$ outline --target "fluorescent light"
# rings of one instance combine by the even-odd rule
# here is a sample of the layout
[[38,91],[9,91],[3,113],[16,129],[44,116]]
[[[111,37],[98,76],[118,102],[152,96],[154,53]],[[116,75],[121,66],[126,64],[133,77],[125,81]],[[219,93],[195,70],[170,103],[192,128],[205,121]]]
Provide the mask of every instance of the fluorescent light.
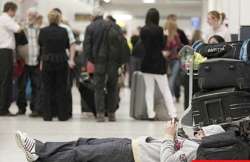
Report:
[[113,14],[113,17],[118,20],[125,21],[127,21],[133,19],[133,16],[129,14]]
[[142,0],[144,4],[145,3],[156,3],[156,0]]
[[112,1],[110,0],[102,0],[106,3],[110,3]]

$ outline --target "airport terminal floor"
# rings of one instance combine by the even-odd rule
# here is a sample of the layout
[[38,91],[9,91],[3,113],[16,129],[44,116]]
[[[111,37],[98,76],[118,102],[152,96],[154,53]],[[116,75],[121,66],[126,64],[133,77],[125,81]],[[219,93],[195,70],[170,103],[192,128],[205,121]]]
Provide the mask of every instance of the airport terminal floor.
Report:
[[[8,117],[0,117],[0,139],[1,143],[0,148],[0,162],[22,162],[26,161],[25,157],[23,153],[16,145],[15,141],[14,134],[16,130],[20,130],[26,132],[32,137],[39,139],[43,141],[70,141],[75,140],[79,137],[127,137],[136,138],[136,137],[149,135],[155,137],[162,137],[164,133],[165,122],[137,121],[129,117],[129,106],[130,90],[126,89],[122,90],[120,95],[123,96],[121,101],[119,110],[117,112],[117,122],[113,122],[98,123],[93,119],[89,119],[81,115],[80,100],[80,96],[77,89],[73,88],[73,121],[72,119],[66,122],[60,122],[55,120],[54,122],[45,122],[40,118],[29,118],[27,115],[29,112],[26,113],[26,116]],[[181,99],[181,102],[177,104],[179,115],[183,110],[182,106],[183,99]],[[17,110],[15,103],[13,103],[10,110],[15,113]]]

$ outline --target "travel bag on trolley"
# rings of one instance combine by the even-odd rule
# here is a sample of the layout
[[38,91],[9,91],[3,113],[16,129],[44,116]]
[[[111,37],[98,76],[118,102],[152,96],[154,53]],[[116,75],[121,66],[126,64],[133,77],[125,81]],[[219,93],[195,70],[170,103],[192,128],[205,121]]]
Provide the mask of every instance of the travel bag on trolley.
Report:
[[[235,87],[229,87],[226,89],[221,88],[208,91],[202,91],[197,93],[193,95],[192,93],[193,81],[193,77],[194,75],[193,70],[194,64],[195,52],[193,48],[189,46],[185,46],[179,53],[187,60],[188,64],[190,85],[189,86],[190,91],[189,96],[189,107],[184,113],[180,120],[180,126],[192,127],[197,126],[204,126],[214,124],[221,124],[233,122],[243,119],[248,117],[250,113],[250,107],[249,92],[240,90]],[[198,68],[202,66],[201,63]],[[198,72],[198,78],[200,77]],[[213,78],[215,80],[219,78]],[[219,79],[222,80],[222,78]]]

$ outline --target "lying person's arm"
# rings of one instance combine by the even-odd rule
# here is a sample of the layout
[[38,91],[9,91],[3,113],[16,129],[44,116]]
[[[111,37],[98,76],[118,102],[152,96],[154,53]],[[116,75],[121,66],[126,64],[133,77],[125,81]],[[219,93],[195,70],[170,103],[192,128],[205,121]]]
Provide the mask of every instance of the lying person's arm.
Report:
[[175,142],[176,128],[177,130],[176,123],[174,122],[168,122],[166,133],[165,141],[162,143],[160,153],[160,162],[188,162],[196,158],[196,152],[198,145],[197,143],[189,140],[185,140],[181,142],[179,150],[176,151],[175,146]]
[[175,147],[174,140],[176,132],[176,123],[173,121],[169,121],[167,124],[165,139],[161,147],[160,154],[160,162],[165,162],[176,161],[178,160],[174,157],[173,157],[175,153],[175,150],[174,145]]

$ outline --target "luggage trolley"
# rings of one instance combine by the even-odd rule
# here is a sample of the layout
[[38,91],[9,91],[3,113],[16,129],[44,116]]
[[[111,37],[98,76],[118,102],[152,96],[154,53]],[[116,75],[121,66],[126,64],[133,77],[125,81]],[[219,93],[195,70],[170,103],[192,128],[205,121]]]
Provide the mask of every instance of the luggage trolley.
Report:
[[[200,123],[195,123],[194,118],[195,115],[197,115],[196,113],[192,111],[192,107],[193,91],[193,81],[194,77],[198,77],[198,73],[194,72],[194,67],[196,66],[194,62],[195,54],[195,50],[190,46],[186,45],[181,49],[179,53],[183,62],[185,67],[184,67],[189,77],[189,105],[180,118],[178,125],[179,126],[178,133],[179,134],[185,134],[184,128],[185,129],[192,129],[203,126],[204,125],[200,125]],[[234,120],[229,120],[223,123],[223,122],[214,123],[217,124],[222,125],[233,124],[238,123],[242,121],[249,120],[249,115],[248,117],[242,118],[238,120],[232,121]]]

